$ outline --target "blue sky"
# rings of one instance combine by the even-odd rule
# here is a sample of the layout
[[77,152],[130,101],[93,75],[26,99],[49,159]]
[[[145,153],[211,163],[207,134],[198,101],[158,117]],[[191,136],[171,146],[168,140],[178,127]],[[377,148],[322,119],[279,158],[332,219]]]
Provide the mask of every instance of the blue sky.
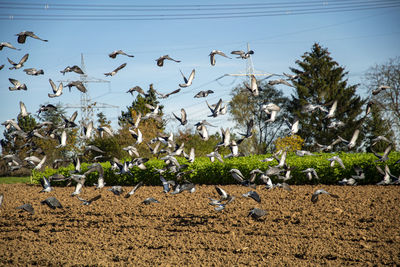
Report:
[[[196,122],[206,118],[215,125],[232,126],[227,115],[215,118],[207,118],[209,112],[205,102],[216,103],[220,98],[229,102],[231,89],[243,82],[244,78],[224,77],[217,81],[215,79],[229,73],[246,73],[246,60],[217,57],[216,66],[211,66],[208,55],[215,48],[228,54],[233,50],[245,50],[248,42],[255,53],[252,58],[256,72],[276,73],[289,72],[289,67],[296,67],[295,62],[317,42],[328,49],[335,60],[349,72],[350,84],[362,83],[362,76],[369,67],[386,62],[390,58],[400,56],[400,3],[391,0],[385,1],[276,1],[250,2],[230,0],[226,1],[164,1],[135,1],[134,5],[147,5],[138,8],[150,10],[133,11],[132,1],[95,1],[83,6],[81,1],[68,1],[66,6],[54,6],[55,1],[28,1],[0,2],[0,42],[10,42],[22,51],[17,51],[4,48],[0,53],[0,65],[6,64],[0,72],[1,122],[18,116],[19,110],[19,101],[23,101],[30,113],[35,113],[42,103],[80,104],[80,94],[75,88],[70,92],[65,88],[62,96],[51,99],[46,96],[52,91],[48,79],[55,81],[68,79],[77,80],[80,76],[70,72],[64,76],[59,72],[67,66],[80,65],[80,54],[84,55],[87,75],[109,81],[110,83],[92,83],[88,85],[90,97],[96,102],[114,105],[120,108],[94,109],[95,113],[103,111],[116,127],[117,117],[135,98],[126,92],[129,88],[138,85],[146,90],[151,82],[156,90],[165,93],[175,90],[182,81],[179,69],[188,76],[192,69],[196,69],[196,76],[191,87],[183,88],[179,93],[159,102],[164,105],[165,116],[172,116],[172,112],[178,114],[182,107],[187,110],[190,128]],[[47,43],[29,38],[25,44],[18,44],[16,34],[25,30],[34,31],[40,38],[49,39]],[[214,14],[214,12],[223,13],[257,12],[233,18],[208,18],[198,19],[198,13]],[[9,70],[8,58],[18,62],[25,53],[31,54],[24,67],[18,70]],[[15,78],[27,84],[28,91],[9,91],[9,78]],[[166,54],[183,62],[177,63],[169,61],[161,68],[156,66],[155,59]],[[119,56],[115,60],[108,57],[108,53],[120,49],[136,56],[132,58]],[[21,70],[31,67],[44,69],[45,74],[40,76],[28,76]],[[193,99],[197,91],[209,89],[216,92],[205,99]],[[105,77],[104,73],[111,71],[124,62],[128,64],[114,77]],[[307,4],[308,14],[293,15],[298,5]],[[166,130],[175,131],[181,129],[173,119]],[[170,21],[158,15],[180,14]],[[279,87],[287,95],[293,94],[293,88]],[[284,12],[271,17],[267,13],[278,9]],[[361,85],[357,92],[365,97],[365,88]],[[352,5],[351,11],[344,11],[346,3]],[[107,11],[98,11],[102,5],[115,5],[106,7]],[[19,20],[19,15],[31,15],[28,19]],[[181,11],[179,5],[186,5],[187,11]],[[66,109],[70,115],[77,109]],[[127,15],[133,15],[127,20],[122,20]],[[64,15],[56,18],[48,15]],[[327,12],[331,7],[335,12]],[[378,8],[385,5],[391,8]],[[157,15],[150,18],[144,15]],[[149,20],[132,20],[141,18]],[[199,11],[190,9],[205,9]]]

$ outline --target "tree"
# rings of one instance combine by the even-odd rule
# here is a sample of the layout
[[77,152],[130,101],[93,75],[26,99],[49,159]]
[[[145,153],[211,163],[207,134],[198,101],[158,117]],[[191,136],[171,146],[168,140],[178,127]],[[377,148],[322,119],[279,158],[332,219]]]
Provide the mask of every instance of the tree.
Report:
[[107,119],[106,115],[102,112],[96,114],[97,118],[97,122],[99,125],[100,126],[105,126],[110,127],[111,123],[111,121]]
[[[255,96],[248,91],[244,84],[233,89],[231,93],[232,98],[229,104],[229,111],[233,119],[236,123],[236,127],[244,132],[246,131],[247,125],[251,119],[253,119],[255,132],[251,141],[251,149],[255,153],[265,153],[267,149],[270,153],[273,149],[273,140],[282,133],[282,127],[284,123],[283,116],[278,116],[275,122],[266,122],[268,115],[261,108],[263,104],[273,103],[277,105],[281,108],[280,114],[285,114],[286,112],[287,102],[290,100],[284,96],[282,92],[269,85],[265,82],[260,82],[258,87],[260,92],[258,96]],[[242,147],[242,151],[247,149]]]
[[[358,85],[348,85],[346,76],[348,73],[337,62],[333,60],[327,48],[323,48],[316,42],[312,47],[311,52],[307,52],[302,56],[302,60],[297,60],[296,63],[300,68],[289,68],[297,77],[292,78],[292,83],[295,89],[295,93],[292,98],[289,104],[289,110],[293,118],[299,118],[301,127],[299,134],[305,141],[305,146],[309,148],[316,142],[325,145],[330,144],[339,135],[346,139],[350,139],[356,129],[360,129],[363,119],[359,116],[362,112],[362,107],[365,101],[355,94]],[[304,112],[304,107],[309,104],[318,105],[328,110],[335,104],[337,100],[337,109],[332,117],[327,116],[327,113],[320,110],[312,112]],[[340,122],[344,123],[345,127],[332,128],[328,126],[333,122]],[[363,139],[363,132],[358,139]]]
[[[395,136],[397,144],[400,145],[400,56],[394,58],[390,58],[386,63],[379,65],[377,64],[369,68],[365,74],[365,84],[372,97],[372,99],[382,110],[383,117],[387,119],[395,132]],[[378,89],[380,86],[388,86],[391,88],[380,91],[377,95],[372,95],[372,91]]]

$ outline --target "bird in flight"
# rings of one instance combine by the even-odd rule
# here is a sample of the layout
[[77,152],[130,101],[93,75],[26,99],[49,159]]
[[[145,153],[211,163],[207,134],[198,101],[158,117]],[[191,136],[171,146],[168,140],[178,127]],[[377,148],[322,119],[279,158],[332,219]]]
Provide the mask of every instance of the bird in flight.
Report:
[[108,55],[111,58],[115,59],[117,55],[124,55],[128,57],[134,57],[134,55],[130,55],[125,53],[125,52],[121,50],[118,50],[114,51]]
[[118,67],[112,71],[107,73],[104,73],[105,76],[112,76],[116,75],[117,72],[122,69],[128,64],[126,63],[121,64],[119,67]]
[[212,50],[210,54],[209,53],[211,65],[214,66],[215,66],[216,62],[215,57],[215,55],[219,55],[227,58],[231,58],[226,55],[226,54],[219,50]]
[[46,42],[48,42],[48,40],[45,40],[40,38],[31,31],[25,31],[21,32],[15,35],[18,36],[17,41],[22,44],[25,43],[27,37],[29,37],[40,40]]
[[9,68],[10,70],[14,69],[18,69],[22,67],[23,67],[24,64],[27,60],[29,56],[29,54],[25,54],[18,63],[13,62],[13,61],[8,58],[7,58],[10,64],[14,66]]
[[157,61],[157,66],[162,67],[164,64],[164,60],[168,60],[173,61],[178,63],[182,62],[180,60],[176,60],[170,57],[168,56],[170,55],[166,55],[162,56],[155,60]]
[[195,75],[195,69],[193,69],[189,77],[189,79],[186,78],[182,72],[183,71],[180,71],[185,83],[179,84],[179,86],[183,88],[188,87],[191,85]]

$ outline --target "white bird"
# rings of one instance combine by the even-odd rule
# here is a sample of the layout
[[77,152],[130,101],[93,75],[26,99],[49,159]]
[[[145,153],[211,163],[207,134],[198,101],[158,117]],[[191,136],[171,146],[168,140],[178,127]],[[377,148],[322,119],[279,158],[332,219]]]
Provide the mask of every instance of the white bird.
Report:
[[22,67],[23,67],[24,64],[27,60],[29,56],[29,54],[25,54],[18,63],[13,62],[13,61],[8,58],[7,58],[10,64],[14,66],[9,68],[10,70],[14,69],[18,69]]
[[250,75],[250,86],[245,83],[245,87],[251,92],[253,96],[257,96],[259,95],[259,91],[256,78],[254,75]]
[[360,132],[359,129],[356,129],[353,134],[351,139],[350,142],[344,139],[339,136],[339,137],[343,143],[344,142],[347,143],[349,149],[352,149],[356,144],[356,142],[358,138]]
[[9,78],[9,81],[15,86],[13,87],[9,87],[10,92],[11,91],[20,90],[25,90],[25,91],[27,90],[27,86],[23,83],[22,83],[15,79]]
[[83,186],[86,180],[86,176],[84,175],[72,174],[71,177],[73,180],[77,182],[75,189],[75,191],[70,195],[72,196],[79,195],[81,192]]
[[62,95],[63,88],[63,84],[61,83],[60,83],[57,88],[56,85],[50,78],[49,81],[49,82],[52,88],[53,92],[53,94],[48,93],[48,97],[52,98],[57,97]]
[[40,170],[43,166],[46,160],[47,156],[45,155],[42,159],[34,168],[34,170]]
[[335,114],[337,107],[338,102],[336,99],[329,110],[328,114],[324,117],[327,118],[333,118]]
[[20,111],[19,116],[24,117],[28,116],[30,114],[29,111],[28,113],[25,105],[21,100],[20,102]]
[[52,188],[49,181],[44,175],[43,177],[40,181],[42,185],[43,189],[39,192],[49,192],[53,191],[53,186]]
[[139,128],[137,130],[137,134],[134,130],[130,129],[129,130],[129,131],[134,139],[136,139],[136,143],[134,144],[139,144],[143,142],[143,136]]
[[262,105],[262,109],[265,113],[270,115],[270,117],[267,121],[266,119],[266,123],[269,122],[274,122],[279,111],[280,111],[280,107],[273,103],[268,103],[270,104],[266,104]]
[[135,186],[134,187],[130,192],[125,195],[125,198],[128,198],[134,194],[137,190],[139,188],[143,185],[143,181],[141,181]]
[[306,173],[306,174],[309,179],[310,181],[314,175],[316,179],[320,179],[319,178],[315,169],[313,168],[308,168],[300,172]]
[[179,84],[179,86],[183,88],[188,87],[191,85],[195,76],[195,69],[193,69],[189,77],[189,79],[186,78],[182,72],[183,71],[180,71],[185,83]]
[[231,58],[226,55],[226,54],[219,50],[212,50],[210,54],[209,53],[211,65],[214,66],[215,66],[216,61],[215,59],[215,55],[219,55],[227,58]]
[[336,161],[343,169],[345,169],[345,165],[343,163],[342,159],[338,156],[334,156],[328,159],[331,163],[330,164],[331,167],[334,167]]
[[57,147],[56,145],[56,148],[61,148],[66,146],[67,134],[65,130],[63,130],[63,131],[60,138],[60,143]]

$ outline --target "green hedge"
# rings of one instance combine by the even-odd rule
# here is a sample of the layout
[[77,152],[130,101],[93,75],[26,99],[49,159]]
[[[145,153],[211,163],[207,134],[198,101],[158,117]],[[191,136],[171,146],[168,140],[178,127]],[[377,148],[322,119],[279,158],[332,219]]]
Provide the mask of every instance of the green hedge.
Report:
[[[344,178],[349,178],[355,174],[352,166],[358,165],[364,170],[366,177],[364,180],[359,180],[357,184],[375,184],[383,179],[375,167],[378,165],[383,169],[387,163],[393,175],[399,176],[400,172],[400,164],[394,164],[400,157],[400,153],[394,152],[389,155],[390,160],[386,162],[376,162],[376,158],[373,154],[367,153],[323,153],[312,156],[299,157],[293,154],[289,154],[286,161],[288,165],[295,168],[292,172],[293,178],[287,182],[291,184],[336,184]],[[179,157],[178,160],[181,164],[189,164],[188,170],[193,170],[193,172],[186,175],[187,179],[197,184],[237,184],[228,171],[233,168],[239,169],[246,177],[249,177],[249,172],[256,168],[265,171],[270,166],[278,165],[276,161],[270,162],[260,162],[263,159],[271,155],[255,155],[251,156],[227,159],[222,163],[217,161],[213,163],[206,157],[197,157],[194,163],[187,163],[187,160]],[[133,176],[116,174],[110,169],[111,165],[109,162],[101,163],[104,169],[105,175],[105,181],[107,185],[132,185],[142,180],[146,185],[160,185],[159,176],[155,168],[160,169],[165,167],[165,163],[161,160],[157,159],[152,159],[145,163],[147,170],[140,170],[137,166],[131,169]],[[58,173],[68,176],[70,171],[74,169],[72,163],[70,166],[58,169],[46,168],[43,172],[34,171],[32,174],[34,182],[38,182],[43,175],[48,176]],[[335,155],[339,155],[347,169],[343,169],[336,163],[334,167],[330,167],[330,163],[327,159]],[[312,179],[311,181],[301,171],[311,167],[317,171],[320,180]],[[86,184],[91,185],[96,182],[98,175],[96,171],[87,176]],[[162,175],[167,179],[175,179],[174,174],[166,173]],[[81,163],[82,174],[86,171],[89,163]],[[274,183],[279,182],[277,178],[271,177]]]

